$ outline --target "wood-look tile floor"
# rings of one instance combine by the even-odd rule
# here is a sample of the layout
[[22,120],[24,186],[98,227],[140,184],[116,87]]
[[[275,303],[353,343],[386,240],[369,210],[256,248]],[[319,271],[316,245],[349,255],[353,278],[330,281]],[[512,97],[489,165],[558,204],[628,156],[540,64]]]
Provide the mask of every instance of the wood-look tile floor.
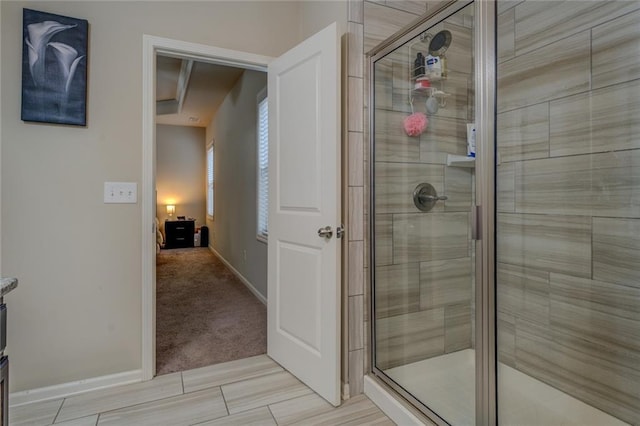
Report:
[[193,425],[211,426],[222,425],[394,425],[392,421],[387,417],[365,396],[361,395],[344,402],[340,407],[333,407],[272,360],[266,354],[235,361],[157,377],[150,381],[88,392],[62,399],[33,403],[10,408],[10,426],[47,426],[51,424],[69,426],[124,425],[130,426]]

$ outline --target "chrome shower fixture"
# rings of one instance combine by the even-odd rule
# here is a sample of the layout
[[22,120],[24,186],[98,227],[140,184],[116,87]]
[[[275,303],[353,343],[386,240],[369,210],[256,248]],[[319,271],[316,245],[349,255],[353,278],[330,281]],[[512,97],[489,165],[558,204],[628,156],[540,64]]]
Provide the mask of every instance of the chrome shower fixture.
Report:
[[442,56],[449,47],[452,41],[452,35],[450,31],[446,30],[442,30],[434,35],[426,32],[419,35],[420,41],[426,41],[429,43],[428,48],[429,54],[433,56]]

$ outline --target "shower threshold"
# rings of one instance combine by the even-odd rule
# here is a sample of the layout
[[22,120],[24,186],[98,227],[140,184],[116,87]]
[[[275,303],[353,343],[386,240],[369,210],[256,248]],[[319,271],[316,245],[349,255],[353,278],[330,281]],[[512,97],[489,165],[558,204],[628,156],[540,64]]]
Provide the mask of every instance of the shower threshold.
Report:
[[[607,426],[629,425],[624,422],[571,396],[500,362],[498,375],[500,396],[499,419],[501,425],[536,426],[544,425]],[[472,348],[389,369],[384,372],[419,400],[426,402],[431,410],[439,414],[451,424],[457,426],[475,425],[475,352]]]

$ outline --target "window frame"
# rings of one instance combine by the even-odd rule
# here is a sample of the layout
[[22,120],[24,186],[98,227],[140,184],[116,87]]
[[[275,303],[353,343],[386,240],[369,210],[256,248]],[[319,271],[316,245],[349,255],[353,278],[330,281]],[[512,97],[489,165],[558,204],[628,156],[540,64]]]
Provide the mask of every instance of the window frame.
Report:
[[[268,218],[269,214],[268,201],[268,152],[269,148],[268,135],[268,98],[267,89],[266,87],[257,94],[256,101],[256,236],[257,240],[266,244],[268,243]],[[266,171],[267,175],[266,184],[267,187],[265,211],[266,223],[263,231],[261,228],[261,212],[263,207],[261,201],[261,188],[263,183],[261,179],[261,166],[262,140],[262,136],[260,124],[261,120],[261,105],[266,102],[267,108],[267,120],[266,151],[267,160]]]
[[[210,143],[207,144],[206,151],[206,211],[206,215],[209,220],[214,220],[215,212],[215,139],[212,139]],[[209,152],[211,152],[211,165],[209,158]],[[209,205],[211,202],[211,212],[209,212]],[[209,177],[211,174],[211,184],[209,181]]]

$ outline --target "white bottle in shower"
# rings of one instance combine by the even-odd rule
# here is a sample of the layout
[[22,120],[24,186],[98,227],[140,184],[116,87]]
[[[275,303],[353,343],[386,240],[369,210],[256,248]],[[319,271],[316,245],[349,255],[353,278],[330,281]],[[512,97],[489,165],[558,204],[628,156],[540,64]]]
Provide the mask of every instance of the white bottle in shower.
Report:
[[432,81],[436,81],[441,79],[442,73],[442,66],[441,62],[440,57],[428,54],[425,58],[425,63],[426,73]]
[[475,158],[476,154],[476,130],[475,123],[467,123],[467,156]]

